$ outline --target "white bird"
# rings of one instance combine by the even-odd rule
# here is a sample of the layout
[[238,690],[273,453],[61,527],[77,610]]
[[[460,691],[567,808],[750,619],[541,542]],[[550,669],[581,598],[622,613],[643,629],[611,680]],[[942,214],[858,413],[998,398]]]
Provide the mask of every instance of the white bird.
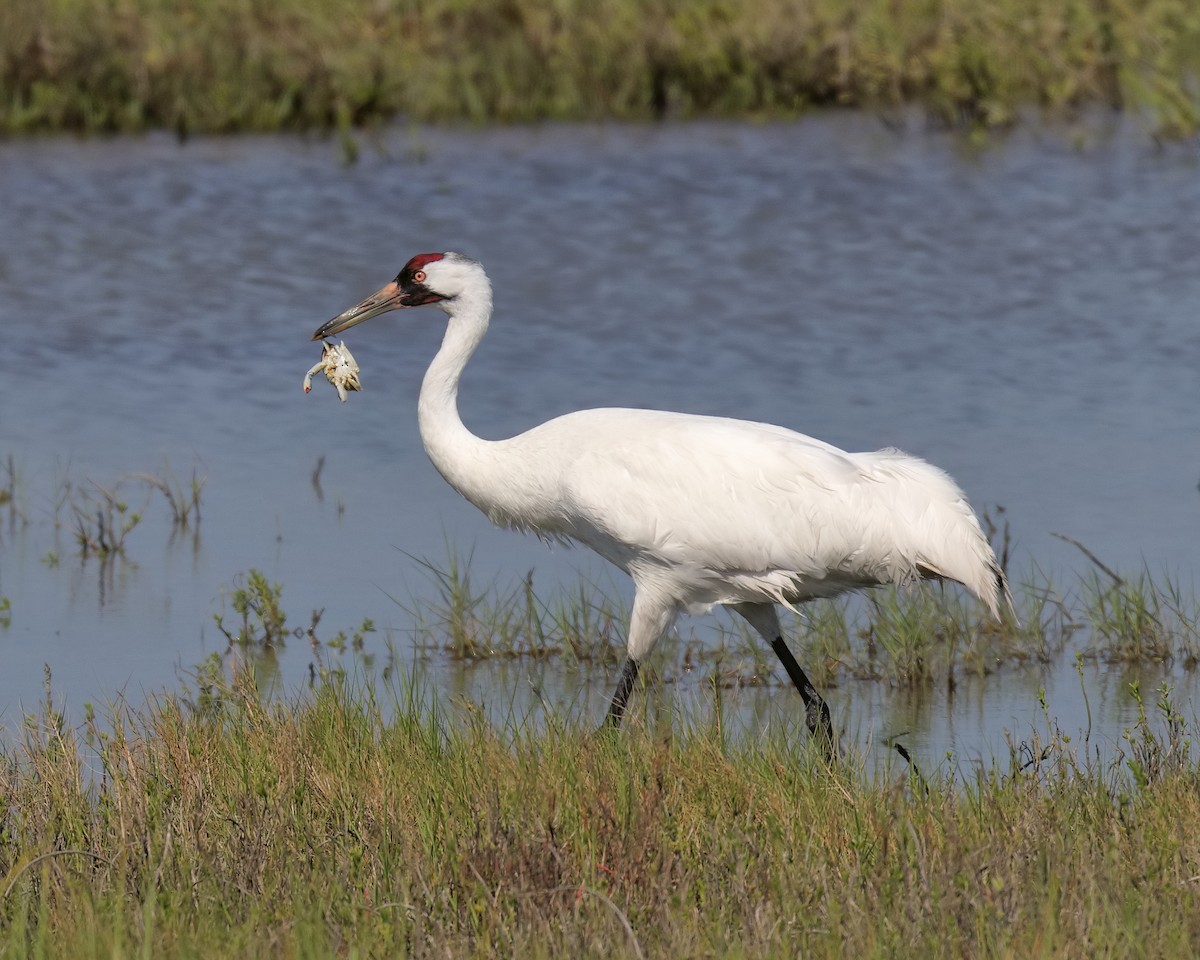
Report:
[[746,619],[774,649],[805,703],[807,729],[832,753],[834,740],[829,710],[785,644],[776,609],[875,585],[937,578],[962,583],[998,618],[1001,604],[1012,605],[1002,570],[963,492],[944,471],[896,449],[851,453],[779,426],[724,418],[636,409],[602,408],[565,414],[509,439],[490,441],[475,436],[464,425],[456,408],[460,375],[485,334],[492,314],[492,287],[481,264],[459,253],[446,252],[415,255],[389,284],[316,330],[313,339],[324,339],[389,310],[435,304],[449,316],[444,339],[423,380],[418,407],[420,435],[433,464],[450,485],[497,524],[586,545],[630,575],[635,585],[625,663],[605,721],[619,727],[641,663],[682,612],[701,613],[724,604]]

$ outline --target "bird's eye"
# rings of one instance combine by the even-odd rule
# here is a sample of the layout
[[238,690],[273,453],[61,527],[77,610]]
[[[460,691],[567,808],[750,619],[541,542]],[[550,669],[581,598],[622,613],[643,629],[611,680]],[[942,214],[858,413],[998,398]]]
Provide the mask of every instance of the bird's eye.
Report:
[[415,283],[423,283],[426,279],[426,274],[423,270],[418,270],[414,272],[412,279]]

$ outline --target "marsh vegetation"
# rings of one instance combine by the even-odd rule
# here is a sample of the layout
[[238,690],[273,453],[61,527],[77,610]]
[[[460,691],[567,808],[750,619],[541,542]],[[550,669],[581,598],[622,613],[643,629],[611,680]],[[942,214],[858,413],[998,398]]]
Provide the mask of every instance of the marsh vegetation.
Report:
[[202,0],[181,7],[149,0],[123,2],[12,0],[0,7],[0,132],[52,129],[103,131],[166,128],[180,132],[297,129],[342,130],[399,117],[417,121],[493,121],[722,116],[791,116],[826,106],[868,108],[889,115],[913,103],[939,124],[978,130],[1008,126],[1026,107],[1064,118],[1085,107],[1127,109],[1146,115],[1157,132],[1173,136],[1193,133],[1200,117],[1196,86],[1200,56],[1200,9],[1182,0],[1058,0],[944,0],[895,4],[774,0],[633,3],[623,0],[552,2],[545,0],[405,2],[298,0],[267,4],[238,0]]
[[564,717],[547,727],[514,721],[495,727],[477,714],[455,714],[413,673],[399,670],[388,682],[329,676],[302,697],[265,699],[251,671],[211,664],[181,693],[162,695],[140,711],[121,704],[72,725],[48,702],[0,756],[0,919],[7,956],[216,955],[315,956],[846,956],[1190,956],[1199,928],[1200,842],[1191,826],[1200,811],[1188,726],[1165,692],[1147,706],[1118,756],[1102,763],[1047,725],[1040,739],[986,766],[946,766],[919,778],[903,768],[870,771],[853,755],[831,767],[807,748],[799,725],[731,746],[717,722],[634,724],[620,737],[595,738]]

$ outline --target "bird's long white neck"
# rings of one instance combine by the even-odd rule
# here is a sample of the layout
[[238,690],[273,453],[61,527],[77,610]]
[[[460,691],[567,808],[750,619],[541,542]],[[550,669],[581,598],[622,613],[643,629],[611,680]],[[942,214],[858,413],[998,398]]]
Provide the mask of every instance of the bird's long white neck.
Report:
[[420,393],[418,409],[419,430],[428,455],[442,476],[462,495],[491,516],[498,506],[495,501],[497,444],[474,435],[464,425],[458,412],[457,397],[459,380],[465,366],[486,333],[492,309],[491,286],[485,281],[474,289],[464,291],[443,307],[449,318],[442,345],[425,374]]

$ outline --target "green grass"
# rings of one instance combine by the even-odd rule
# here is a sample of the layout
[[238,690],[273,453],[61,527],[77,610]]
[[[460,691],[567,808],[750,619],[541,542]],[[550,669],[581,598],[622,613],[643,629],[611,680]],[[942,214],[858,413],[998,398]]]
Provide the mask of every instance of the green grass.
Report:
[[1085,581],[1084,590],[1087,616],[1092,628],[1089,654],[1111,663],[1179,660],[1189,668],[1194,668],[1200,660],[1200,612],[1194,594],[1187,594],[1179,582],[1166,574],[1156,580],[1146,570],[1135,578],[1113,577],[1102,578],[1098,572]]
[[122,131],[158,127],[181,132],[298,129],[341,130],[398,117],[419,121],[489,121],[720,116],[793,116],[825,105],[891,111],[917,103],[938,123],[978,130],[1011,125],[1025,107],[1068,118],[1082,107],[1100,106],[1144,112],[1163,135],[1190,135],[1200,119],[1200,7],[1188,0],[776,0],[502,0],[281,0],[271,3],[242,0],[8,0],[0,6],[0,132],[42,130]]
[[536,594],[532,569],[517,586],[506,590],[497,580],[478,588],[473,578],[471,555],[461,557],[451,548],[444,565],[427,560],[415,560],[426,577],[428,589],[410,599],[404,608],[415,624],[415,645],[420,649],[442,653],[459,662],[495,659],[541,659],[565,657],[575,663],[596,661],[612,664],[622,655],[629,618],[620,603],[597,586],[581,581],[570,594],[548,601]]
[[1165,729],[1154,708],[1130,735],[1130,752],[1107,767],[1079,759],[1065,741],[1049,734],[1030,759],[1016,754],[970,774],[911,779],[902,771],[869,774],[853,757],[831,769],[806,748],[798,727],[730,748],[713,725],[631,726],[619,737],[591,738],[565,722],[492,728],[476,716],[457,722],[410,676],[391,685],[334,679],[289,702],[262,698],[251,674],[215,671],[197,683],[206,691],[162,696],[139,714],[119,705],[110,717],[71,728],[49,704],[0,755],[0,938],[5,956],[546,957],[722,956],[727,957],[1191,956],[1200,928],[1200,779],[1188,755],[1185,727],[1167,701]]
[[[816,686],[824,689],[848,680],[877,680],[902,688],[949,682],[962,675],[987,676],[999,670],[1049,666],[1071,652],[1107,663],[1171,663],[1192,670],[1200,661],[1200,613],[1194,596],[1170,575],[1122,577],[1105,568],[1057,580],[1035,568],[1012,584],[1016,614],[996,622],[978,601],[957,587],[930,583],[880,588],[833,601],[805,603],[800,617],[784,615],[785,635]],[[415,625],[414,644],[418,649],[453,662],[472,663],[495,660],[561,660],[569,667],[616,664],[623,660],[628,604],[600,586],[581,581],[575,588],[548,601],[535,590],[532,571],[513,587],[497,580],[480,587],[473,576],[471,558],[450,550],[445,562],[418,561],[429,586],[404,606]],[[771,650],[737,617],[684,621],[677,640],[665,640],[655,659],[663,672],[695,674],[720,687],[789,684]]]

